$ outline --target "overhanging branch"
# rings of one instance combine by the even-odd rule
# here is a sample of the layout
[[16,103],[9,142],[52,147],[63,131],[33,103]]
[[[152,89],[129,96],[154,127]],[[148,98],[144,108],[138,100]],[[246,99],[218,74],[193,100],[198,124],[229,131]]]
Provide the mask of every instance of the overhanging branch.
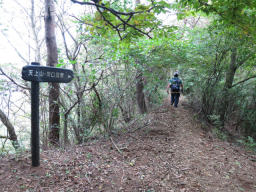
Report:
[[0,75],[3,75],[7,78],[13,83],[17,86],[23,89],[30,90],[30,88],[28,87],[23,86],[19,84],[13,79],[4,72],[0,66],[0,70],[1,74]]
[[90,2],[83,2],[75,0],[70,0],[74,3],[76,3],[82,5],[89,5],[104,9],[105,10],[106,10],[114,14],[115,15],[122,15],[127,16],[136,14],[140,14],[145,12],[149,12],[157,6],[152,6],[152,7],[145,11],[141,11],[133,12],[134,11],[128,12],[123,12],[117,11],[111,8],[107,7],[103,4],[94,3]]
[[256,78],[256,75],[252,75],[254,76],[249,77],[234,84],[233,84],[231,88],[236,86],[247,81],[251,79]]
[[[82,5],[86,5],[95,6],[97,10],[100,14],[105,22],[112,28],[117,32],[121,40],[124,39],[121,35],[121,31],[125,31],[126,27],[127,26],[134,29],[136,31],[148,37],[149,38],[153,38],[148,34],[152,31],[151,30],[148,32],[144,32],[144,31],[140,29],[135,25],[130,24],[129,22],[133,16],[137,14],[141,14],[146,12],[150,12],[152,10],[157,7],[152,1],[152,5],[154,5],[150,8],[146,10],[140,11],[134,12],[136,11],[126,12],[121,12],[106,6],[102,3],[103,4],[96,3],[96,0],[95,1],[91,0],[95,3],[89,2],[83,2],[75,0],[70,0],[74,3],[76,3]],[[104,10],[108,11],[118,19],[121,23],[116,25],[115,25],[104,16],[103,12]],[[125,19],[121,17],[123,16],[127,16],[128,18]],[[121,28],[120,30],[120,26],[123,26],[122,30]]]

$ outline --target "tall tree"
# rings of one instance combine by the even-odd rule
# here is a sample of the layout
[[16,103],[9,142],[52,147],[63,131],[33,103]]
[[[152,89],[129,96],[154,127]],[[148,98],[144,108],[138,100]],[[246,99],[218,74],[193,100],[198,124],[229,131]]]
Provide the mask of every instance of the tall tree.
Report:
[[[55,8],[54,1],[52,0],[45,0],[45,34],[47,50],[47,66],[55,67],[57,65],[58,59],[57,45],[56,41],[55,28]],[[59,133],[60,123],[59,102],[59,84],[57,83],[49,83],[49,128],[50,130],[49,135],[49,139],[50,143],[54,145],[58,145],[59,143]]]
[[[136,79],[137,80],[136,85],[136,96],[137,102],[139,109],[140,113],[143,114],[147,112],[147,108],[145,98],[144,91],[144,87],[143,74],[141,70],[137,70],[137,74]],[[141,2],[139,1],[141,0],[136,0],[135,3],[137,7]]]

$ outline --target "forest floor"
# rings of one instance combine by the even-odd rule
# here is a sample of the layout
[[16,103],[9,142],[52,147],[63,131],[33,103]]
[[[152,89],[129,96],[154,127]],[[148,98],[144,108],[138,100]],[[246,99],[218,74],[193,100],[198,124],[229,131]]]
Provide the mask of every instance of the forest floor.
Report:
[[55,192],[60,191],[94,191],[98,192],[102,191],[111,192],[119,191],[132,192],[142,191],[149,192],[220,192],[237,192],[241,191],[248,192],[256,192],[256,155],[245,150],[240,146],[220,140],[211,136],[202,129],[200,122],[194,119],[193,113],[189,108],[184,99],[182,99],[179,108],[174,108],[166,101],[161,107],[147,115],[139,127],[134,124],[130,127],[128,132],[105,139],[96,140],[89,143],[68,148],[69,149],[50,150],[41,152],[41,163],[40,167],[31,167],[30,154],[24,154],[19,157],[5,157],[0,159],[0,191],[39,191],[46,192],[51,191]]

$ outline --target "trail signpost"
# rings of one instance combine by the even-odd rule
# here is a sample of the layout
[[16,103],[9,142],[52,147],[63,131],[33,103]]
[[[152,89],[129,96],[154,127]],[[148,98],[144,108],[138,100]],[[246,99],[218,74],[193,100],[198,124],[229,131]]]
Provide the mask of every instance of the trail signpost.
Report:
[[40,139],[39,134],[39,82],[49,82],[62,83],[66,83],[70,82],[73,78],[73,70],[52,67],[44,66],[40,66],[40,63],[34,62],[32,62],[31,65],[24,66],[22,70],[22,78],[27,81],[31,81],[31,154],[32,166],[36,167],[40,165],[40,150],[39,143]]

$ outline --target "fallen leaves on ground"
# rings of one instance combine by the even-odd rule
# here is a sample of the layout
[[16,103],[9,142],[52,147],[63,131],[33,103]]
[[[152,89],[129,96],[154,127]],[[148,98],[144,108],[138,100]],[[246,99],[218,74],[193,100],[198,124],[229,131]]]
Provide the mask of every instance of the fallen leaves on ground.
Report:
[[132,192],[136,191],[155,192],[161,191],[176,192],[214,192],[218,191],[225,192],[235,192],[242,191],[251,192],[256,191],[256,163],[250,159],[256,159],[255,155],[245,151],[240,147],[227,142],[208,137],[200,127],[200,123],[193,119],[193,113],[183,105],[186,102],[182,99],[180,107],[176,109],[171,107],[167,102],[160,108],[147,115],[148,123],[140,129],[133,127],[127,128],[136,130],[121,135],[84,144],[63,149],[50,150],[41,152],[41,163],[40,167],[31,167],[30,159],[28,154],[24,154],[22,157],[16,158],[9,156],[0,159],[0,191],[51,191],[55,192],[60,191],[123,191]]

